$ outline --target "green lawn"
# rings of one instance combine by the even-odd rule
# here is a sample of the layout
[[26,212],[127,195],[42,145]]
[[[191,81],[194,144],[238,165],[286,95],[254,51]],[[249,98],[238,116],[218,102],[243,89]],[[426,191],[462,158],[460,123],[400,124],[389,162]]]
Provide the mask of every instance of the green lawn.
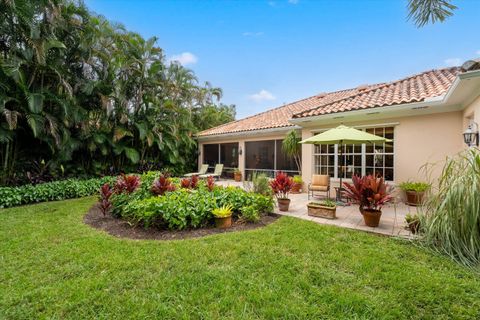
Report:
[[309,318],[396,319],[411,318],[434,319],[480,319],[480,279],[479,275],[443,257],[437,256],[403,241],[332,227],[318,225],[310,222],[284,217],[268,227],[251,231],[210,236],[205,238],[168,242],[118,239],[83,224],[82,217],[94,201],[93,197],[0,210],[0,319],[67,318],[101,318],[105,319],[154,318]]

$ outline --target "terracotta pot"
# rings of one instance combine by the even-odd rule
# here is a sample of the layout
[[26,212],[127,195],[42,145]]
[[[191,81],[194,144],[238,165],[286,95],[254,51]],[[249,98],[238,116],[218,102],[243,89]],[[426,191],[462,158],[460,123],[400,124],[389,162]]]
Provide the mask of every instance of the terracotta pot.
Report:
[[378,227],[382,212],[380,211],[382,210],[371,210],[363,209],[361,212],[363,216],[365,224],[370,227]]
[[290,202],[290,199],[278,199],[277,202],[278,202],[278,206],[280,211],[288,211]]
[[234,180],[237,182],[241,182],[242,180],[242,173],[240,172],[236,173],[234,173]]
[[226,217],[218,218],[220,217],[215,217],[215,223],[217,228],[219,228],[223,229],[230,228],[232,225],[232,216],[228,216],[230,217]]
[[417,206],[422,204],[424,195],[425,192],[421,191],[422,192],[410,191],[406,191],[407,203],[408,205]]
[[294,183],[290,192],[296,194],[300,193],[300,191],[302,188],[302,183]]

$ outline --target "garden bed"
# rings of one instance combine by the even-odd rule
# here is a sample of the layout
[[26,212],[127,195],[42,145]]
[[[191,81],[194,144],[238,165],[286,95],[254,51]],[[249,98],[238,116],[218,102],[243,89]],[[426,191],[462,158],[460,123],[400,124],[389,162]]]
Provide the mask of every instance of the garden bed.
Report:
[[104,231],[116,237],[122,238],[137,239],[164,240],[175,240],[202,237],[215,234],[222,233],[242,231],[257,229],[265,226],[276,221],[280,216],[276,214],[263,215],[257,223],[247,223],[235,219],[231,228],[225,229],[221,229],[215,228],[213,224],[200,229],[174,230],[163,230],[155,228],[144,228],[140,226],[131,226],[127,221],[108,215],[104,216],[100,209],[98,204],[95,204],[84,217],[84,222],[90,226]]

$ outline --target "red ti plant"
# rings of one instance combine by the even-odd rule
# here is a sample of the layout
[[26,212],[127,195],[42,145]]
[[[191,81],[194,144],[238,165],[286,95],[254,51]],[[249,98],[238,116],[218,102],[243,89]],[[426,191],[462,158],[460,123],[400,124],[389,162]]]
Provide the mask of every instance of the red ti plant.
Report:
[[181,189],[182,188],[186,189],[190,188],[190,186],[191,182],[189,178],[183,178],[180,182]]
[[170,178],[169,178],[165,175],[162,174],[158,179],[154,181],[152,186],[151,188],[151,192],[156,195],[164,195],[166,192],[175,191],[175,186],[172,182]]
[[106,213],[107,214],[110,209],[111,209],[112,205],[110,201],[110,197],[112,196],[113,192],[113,191],[108,183],[106,183],[101,187],[100,192],[100,209],[105,217]]
[[212,176],[208,176],[207,180],[206,185],[209,191],[213,191],[213,190],[215,186],[215,178]]
[[276,175],[274,180],[270,181],[270,186],[275,195],[276,199],[288,199],[288,195],[294,184],[293,179],[290,177],[285,173],[281,171],[279,171]]
[[352,201],[360,206],[360,211],[367,210],[380,210],[384,204],[389,202],[394,198],[391,194],[391,188],[385,183],[383,177],[370,175],[362,177],[353,174],[352,180],[352,184],[344,182],[344,188],[343,195],[352,200]]
[[190,188],[195,189],[199,186],[198,185],[199,179],[197,175],[193,175],[190,180]]
[[130,175],[120,174],[122,175],[117,178],[117,181],[115,187],[115,193],[119,194],[125,192],[129,194],[132,193],[140,186],[141,182],[139,177],[135,175]]

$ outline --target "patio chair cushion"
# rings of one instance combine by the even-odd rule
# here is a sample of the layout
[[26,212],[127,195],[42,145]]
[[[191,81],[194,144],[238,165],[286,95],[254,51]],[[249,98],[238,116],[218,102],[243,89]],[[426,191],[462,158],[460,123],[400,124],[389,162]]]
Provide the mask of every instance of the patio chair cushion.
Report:
[[329,175],[313,175],[312,178],[311,187],[316,186],[321,186],[326,187],[330,185],[330,179]]
[[314,191],[328,191],[329,189],[329,187],[327,186],[323,186],[311,185],[309,188],[309,190]]

